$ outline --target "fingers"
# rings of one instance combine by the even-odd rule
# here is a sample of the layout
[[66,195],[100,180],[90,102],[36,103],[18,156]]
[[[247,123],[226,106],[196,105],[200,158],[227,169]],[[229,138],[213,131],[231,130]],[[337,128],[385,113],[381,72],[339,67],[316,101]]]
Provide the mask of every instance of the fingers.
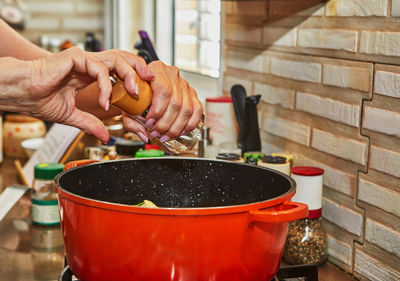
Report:
[[100,139],[103,143],[107,143],[109,140],[109,134],[103,123],[97,118],[93,115],[86,112],[80,110],[76,108],[69,117],[62,123],[64,124],[73,126],[78,128],[86,132],[95,136]]
[[104,64],[93,57],[88,55],[83,51],[77,47],[73,47],[65,51],[69,56],[73,64],[72,69],[77,72],[87,74],[91,77],[96,79],[100,90],[99,97],[99,104],[108,111],[109,108],[109,100],[111,93],[112,87],[111,83],[109,79],[109,72],[108,68]]
[[143,142],[148,143],[148,137],[146,128],[141,123],[134,119],[132,117],[125,113],[123,113],[123,124],[125,128],[125,129],[138,135],[138,136]]
[[[167,128],[167,132],[160,136],[160,141],[163,142],[175,138],[181,135],[186,133],[184,130],[187,124],[193,113],[193,109],[191,97],[190,88],[185,80],[181,79],[178,82],[180,86],[180,94],[182,98],[182,103],[180,108],[175,108],[169,107],[166,112],[164,116],[157,122],[157,127],[162,126],[158,124],[162,123]],[[173,112],[172,115],[177,117],[174,119],[169,119],[169,112]]]
[[116,52],[134,68],[139,76],[143,79],[147,81],[151,81],[153,80],[155,76],[153,71],[149,68],[144,60],[144,59],[139,56],[132,54],[132,53],[120,50],[112,50]]
[[195,129],[203,115],[203,107],[199,99],[198,99],[196,91],[193,88],[189,87],[190,89],[190,94],[192,105],[192,114],[190,117],[182,134],[185,134]]

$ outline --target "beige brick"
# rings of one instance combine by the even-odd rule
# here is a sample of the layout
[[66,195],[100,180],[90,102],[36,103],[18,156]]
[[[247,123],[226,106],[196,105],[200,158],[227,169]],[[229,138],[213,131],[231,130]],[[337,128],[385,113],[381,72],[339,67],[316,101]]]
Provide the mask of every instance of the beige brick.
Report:
[[296,28],[291,29],[287,28],[282,28],[264,27],[263,38],[263,43],[269,45],[284,46],[291,47],[295,47],[296,43],[297,32]]
[[400,210],[399,206],[400,198],[400,193],[385,187],[361,178],[359,182],[359,192],[358,199],[384,210],[387,212],[391,213],[400,217]]
[[354,175],[348,173],[337,169],[335,167],[329,166],[321,162],[311,159],[300,154],[301,155],[296,155],[295,160],[295,165],[308,166],[313,166],[322,168],[324,171],[323,184],[328,187],[352,197],[354,196],[354,189],[355,179]]
[[321,64],[317,63],[305,62],[288,60],[271,57],[271,73],[274,75],[292,79],[297,80],[312,82],[319,83],[321,80]]
[[270,15],[281,16],[299,15],[300,16],[322,16],[324,13],[324,5],[321,5],[321,0],[296,0],[296,5],[288,5],[288,1],[276,0],[270,0],[269,11]]
[[266,141],[262,140],[262,151],[263,153],[268,155],[274,153],[283,152],[284,150],[282,148],[270,143]]
[[53,15],[53,14],[58,13],[60,14],[71,13],[74,11],[74,2],[72,1],[27,1],[26,3],[29,13],[36,13],[45,14],[49,13]]
[[78,1],[76,4],[76,10],[81,13],[99,13],[103,12],[104,8],[103,2],[92,2]]
[[257,16],[261,16],[266,17],[267,13],[267,6],[268,2],[266,1],[235,1],[232,5],[232,13],[236,15],[243,16],[250,16],[254,17]]
[[366,160],[367,144],[356,140],[340,136],[317,129],[313,129],[312,147],[316,149],[338,157],[344,159],[348,160],[364,165],[366,164]]
[[306,125],[281,118],[275,117],[265,116],[263,122],[263,130],[267,132],[298,143],[308,146],[310,141],[310,127]]
[[363,218],[361,214],[338,203],[325,197],[323,199],[323,214],[324,218],[347,230],[349,232],[359,236],[361,235],[363,222]]
[[329,98],[325,98],[315,95],[307,93],[297,92],[296,99],[296,109],[300,110],[316,115],[336,121],[356,127],[359,127],[360,106],[349,104]]
[[250,95],[252,90],[252,82],[248,80],[242,79],[236,77],[224,75],[223,86],[223,90],[229,92],[230,92],[232,86],[237,84],[241,84],[245,89],[247,93],[247,95]]
[[323,84],[335,86],[345,88],[349,88],[366,92],[370,91],[371,85],[371,70],[356,67],[340,66],[341,65],[324,64],[323,73]]
[[400,178],[400,153],[390,150],[372,145],[371,148],[371,152],[370,167],[376,170],[395,176]]
[[33,17],[27,20],[27,29],[32,29],[51,30],[55,30],[60,28],[60,22],[58,18],[54,17],[45,17],[43,16],[39,17]]
[[269,66],[268,62],[268,58],[261,54],[257,54],[249,51],[238,52],[240,51],[228,51],[227,56],[226,63],[228,67],[243,69],[250,71],[257,72],[262,72],[267,73]]
[[400,113],[378,108],[368,106],[364,106],[364,116],[363,127],[370,130],[398,137],[400,137]]
[[274,87],[269,85],[257,83],[255,83],[254,94],[257,95],[262,95],[262,101],[263,101],[270,104],[278,105],[278,104],[286,108],[293,109],[294,107],[294,98],[295,94],[294,90],[285,88],[278,87]]
[[336,239],[332,236],[328,234],[327,236],[327,240],[328,254],[331,256],[347,265],[351,265],[352,261],[352,249],[351,245],[349,245],[343,242]]
[[356,31],[333,29],[300,29],[298,32],[298,45],[301,47],[306,47],[327,49],[342,50],[352,52],[356,52],[357,46],[358,35]]
[[361,36],[360,53],[373,54],[388,56],[400,56],[400,48],[398,47],[400,44],[400,32],[380,32],[366,31],[362,31]]
[[247,26],[232,24],[227,24],[226,26],[225,35],[225,39],[230,40],[239,41],[243,41],[249,43],[261,43],[262,33],[262,28],[257,26]]
[[392,10],[391,15],[394,17],[399,17],[400,15],[400,0],[392,0]]
[[355,254],[354,271],[372,281],[391,281],[400,280],[400,272],[398,267],[397,269],[388,266],[383,262],[371,256],[360,250],[356,250]]
[[99,18],[93,17],[83,17],[79,18],[75,17],[76,18],[64,18],[63,21],[63,27],[67,29],[76,30],[82,30],[82,27],[83,28],[88,31],[98,30],[103,29],[104,25],[104,20]]
[[368,218],[366,221],[366,227],[365,234],[366,240],[370,242],[375,244],[388,252],[400,257],[400,232],[383,224],[379,223],[379,222]]
[[376,93],[397,98],[400,98],[400,74],[391,72],[383,71],[377,71],[375,75],[375,91]]
[[326,6],[326,16],[341,16],[345,17],[352,16],[387,16],[388,0],[330,0]]

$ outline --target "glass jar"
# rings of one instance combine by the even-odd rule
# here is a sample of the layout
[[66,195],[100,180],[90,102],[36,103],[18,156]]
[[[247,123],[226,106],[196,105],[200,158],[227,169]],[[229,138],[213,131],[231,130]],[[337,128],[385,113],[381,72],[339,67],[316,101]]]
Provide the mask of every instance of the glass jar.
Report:
[[58,225],[60,221],[58,209],[58,197],[57,193],[53,190],[53,179],[58,173],[62,172],[64,168],[64,164],[54,163],[41,163],[34,166],[34,179],[31,197],[32,199],[32,207],[31,212],[32,218],[32,222],[36,224],[45,226]]
[[289,227],[288,234],[285,246],[284,257],[285,261],[290,264],[315,264],[319,265],[325,263],[327,256],[327,249],[326,242],[327,236],[322,221],[322,217],[311,219],[308,218],[290,222]]

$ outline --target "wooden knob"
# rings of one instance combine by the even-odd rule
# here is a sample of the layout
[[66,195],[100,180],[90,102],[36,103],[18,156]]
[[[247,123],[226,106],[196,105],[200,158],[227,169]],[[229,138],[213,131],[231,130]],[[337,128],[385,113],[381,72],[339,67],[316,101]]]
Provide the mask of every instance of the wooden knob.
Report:
[[152,91],[150,86],[147,81],[142,80],[137,74],[136,80],[139,90],[139,96],[134,96],[130,95],[126,90],[124,84],[120,79],[115,79],[118,81],[114,84],[110,100],[110,104],[125,112],[129,114],[134,116],[142,114],[150,105],[152,100]]

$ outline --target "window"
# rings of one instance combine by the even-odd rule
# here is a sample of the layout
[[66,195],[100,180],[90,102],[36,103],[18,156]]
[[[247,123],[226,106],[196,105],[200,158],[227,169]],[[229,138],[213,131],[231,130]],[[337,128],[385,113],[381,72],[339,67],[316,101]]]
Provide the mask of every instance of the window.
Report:
[[174,11],[175,18],[174,25],[175,34],[174,43],[174,64],[183,70],[197,73],[217,78],[219,77],[220,59],[220,32],[221,2],[213,0],[212,1],[196,0],[175,0]]

